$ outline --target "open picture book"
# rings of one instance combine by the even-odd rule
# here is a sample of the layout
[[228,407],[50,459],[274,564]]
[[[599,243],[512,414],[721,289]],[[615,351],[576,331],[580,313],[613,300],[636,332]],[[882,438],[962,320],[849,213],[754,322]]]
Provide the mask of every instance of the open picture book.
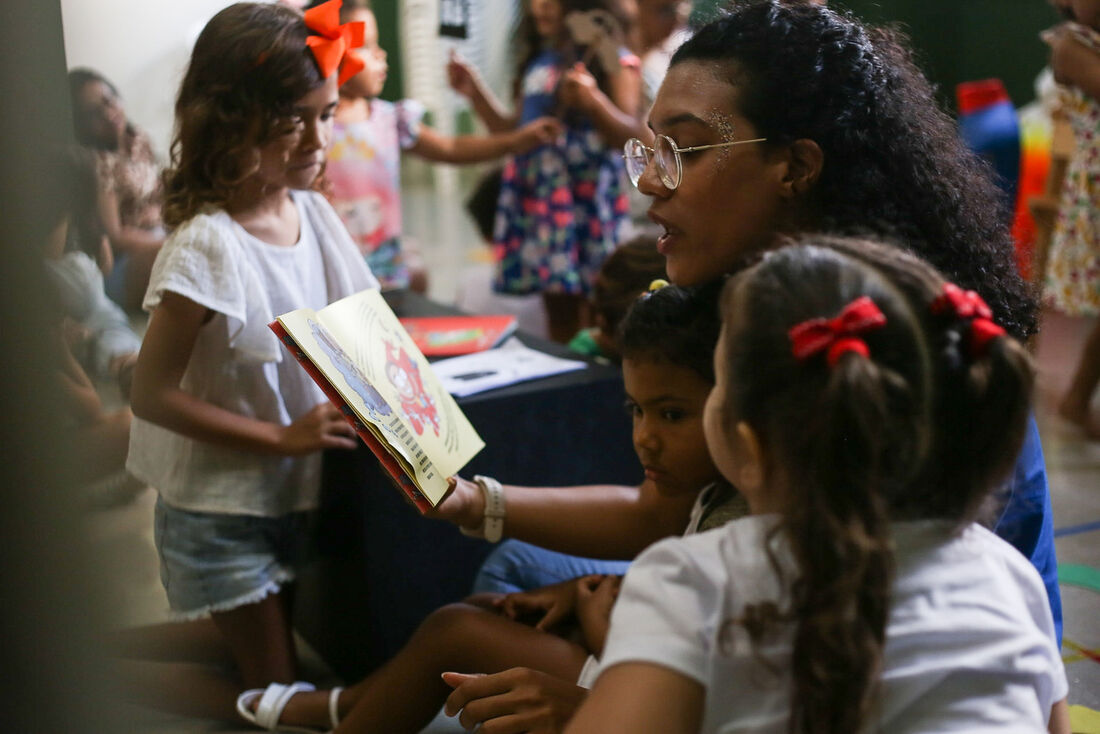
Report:
[[439,503],[447,490],[447,479],[465,466],[485,445],[449,393],[441,387],[428,362],[378,291],[369,289],[332,303],[321,310],[299,309],[280,316],[269,326],[343,414],[393,479],[422,513]]

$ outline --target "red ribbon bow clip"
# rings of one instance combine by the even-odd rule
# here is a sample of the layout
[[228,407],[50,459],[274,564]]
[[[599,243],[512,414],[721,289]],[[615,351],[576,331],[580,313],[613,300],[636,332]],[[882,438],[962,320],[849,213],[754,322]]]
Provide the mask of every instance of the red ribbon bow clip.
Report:
[[944,283],[942,293],[932,302],[931,309],[934,314],[940,315],[950,313],[960,319],[975,318],[992,319],[992,312],[990,308],[978,293],[972,290],[964,290],[952,283]]
[[796,359],[803,361],[827,348],[827,364],[832,367],[843,353],[854,351],[865,357],[869,355],[868,346],[858,335],[883,327],[887,323],[885,315],[869,297],[863,296],[851,302],[833,319],[818,318],[805,321],[792,327],[788,332],[792,345],[792,352]]
[[365,67],[365,62],[352,50],[362,46],[364,39],[364,22],[355,22],[339,25],[339,11],[343,0],[330,0],[304,12],[304,22],[310,30],[317,34],[307,36],[306,45],[311,50],[323,76],[327,79],[339,68],[338,86],[342,84]]
[[985,354],[991,341],[1006,334],[1004,329],[992,321],[992,311],[982,297],[974,291],[970,290],[965,291],[953,283],[945,283],[941,294],[931,303],[931,309],[934,314],[950,314],[959,319],[971,319],[968,347],[971,357],[978,357]]

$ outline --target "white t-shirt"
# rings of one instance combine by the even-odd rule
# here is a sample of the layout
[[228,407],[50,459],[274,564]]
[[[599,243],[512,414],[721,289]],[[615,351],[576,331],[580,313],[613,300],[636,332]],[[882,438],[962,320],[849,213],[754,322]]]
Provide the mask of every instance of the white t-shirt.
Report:
[[[326,398],[268,328],[275,316],[300,307],[320,308],[337,299],[378,285],[331,206],[316,192],[291,191],[301,221],[299,241],[291,247],[272,246],[251,236],[221,209],[198,215],[184,223],[169,237],[156,260],[144,304],[147,311],[157,307],[165,290],[177,293],[213,311],[215,316],[201,327],[180,387],[198,398],[238,414],[286,425]],[[317,507],[321,456],[285,457],[240,451],[197,441],[135,417],[132,424],[127,469],[156,488],[170,506],[192,511],[274,516]]]
[[[974,524],[953,538],[948,525],[939,521],[894,524],[897,568],[884,655],[880,712],[871,730],[890,732],[1045,732],[1052,705],[1066,696],[1068,687],[1062,662],[1055,646],[1051,613],[1041,579],[1025,557],[992,533]],[[679,539],[663,540],[643,553],[628,572],[616,603],[601,668],[629,661],[658,664],[700,682],[706,690],[703,732],[786,732],[791,682],[789,672],[793,626],[753,646],[743,627],[729,621],[742,616],[746,604],[773,601],[786,606],[776,575],[762,549],[777,516],[750,516],[711,531]],[[773,538],[776,558],[790,579],[795,567],[783,538]]]

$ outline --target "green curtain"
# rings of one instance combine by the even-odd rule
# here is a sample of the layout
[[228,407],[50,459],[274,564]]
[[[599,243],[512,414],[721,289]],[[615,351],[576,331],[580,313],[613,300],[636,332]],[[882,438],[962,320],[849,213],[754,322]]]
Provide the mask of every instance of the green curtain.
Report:
[[[1034,98],[1033,86],[1035,78],[1048,60],[1047,47],[1038,40],[1039,31],[1057,22],[1057,15],[1045,0],[832,0],[831,5],[849,10],[862,19],[878,24],[898,24],[909,37],[919,65],[937,87],[943,102],[954,110],[955,86],[960,82],[995,77],[1002,79],[1014,103],[1020,107]],[[727,4],[727,0],[694,0],[692,23],[704,21]]]

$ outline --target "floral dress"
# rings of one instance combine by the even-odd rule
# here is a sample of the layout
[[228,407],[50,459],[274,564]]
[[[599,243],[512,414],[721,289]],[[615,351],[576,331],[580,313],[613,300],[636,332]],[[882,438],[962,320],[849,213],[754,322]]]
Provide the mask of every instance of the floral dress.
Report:
[[376,99],[370,102],[370,118],[361,122],[335,124],[325,172],[328,185],[328,198],[340,216],[370,268],[385,289],[407,287],[409,280],[408,268],[401,251],[402,217],[400,197],[400,153],[417,143],[425,107],[412,99],[392,103]]
[[[589,119],[565,119],[565,133],[555,141],[508,159],[503,170],[494,227],[493,247],[498,266],[493,289],[511,295],[547,292],[587,295],[603,260],[617,245],[629,211],[622,151],[608,147]],[[555,112],[555,92],[564,67],[563,56],[556,50],[545,50],[531,61],[522,78],[520,125]],[[621,66],[637,69],[638,58],[625,52],[619,55]]]
[[[1046,296],[1055,307],[1070,315],[1094,315],[1100,313],[1100,101],[1089,97],[1077,89],[1067,89],[1064,106],[1074,133],[1075,149],[1068,166],[1050,250],[1046,278]],[[1087,27],[1074,24],[1076,36],[1100,53],[1100,34]]]

